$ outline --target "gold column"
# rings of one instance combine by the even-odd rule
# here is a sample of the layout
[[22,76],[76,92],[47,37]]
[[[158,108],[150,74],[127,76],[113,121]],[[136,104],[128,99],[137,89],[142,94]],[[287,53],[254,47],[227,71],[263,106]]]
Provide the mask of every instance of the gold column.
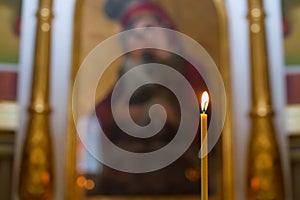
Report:
[[37,15],[37,19],[36,38],[34,63],[33,70],[32,87],[30,105],[28,110],[29,114],[29,119],[27,127],[21,163],[19,186],[19,193],[20,199],[32,200],[39,199],[51,199],[53,191],[53,169],[52,146],[49,122],[50,113],[49,98],[49,82],[50,60],[50,43],[52,12],[52,0],[40,0]]
[[252,120],[250,142],[249,146],[247,187],[248,191],[247,195],[247,199],[254,200],[284,200],[284,191],[283,176],[278,145],[276,139],[276,133],[273,122],[274,112],[272,106],[269,77],[267,53],[264,22],[265,14],[263,8],[263,4],[262,0],[248,0],[248,19],[250,23],[250,39],[251,57],[252,103],[251,118]]

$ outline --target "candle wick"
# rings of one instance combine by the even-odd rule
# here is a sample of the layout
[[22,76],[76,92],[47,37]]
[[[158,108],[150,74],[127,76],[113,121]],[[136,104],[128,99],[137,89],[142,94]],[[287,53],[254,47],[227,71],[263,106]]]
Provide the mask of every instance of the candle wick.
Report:
[[203,110],[202,108],[203,113],[205,113],[207,109],[207,104],[209,103],[205,102],[204,101]]

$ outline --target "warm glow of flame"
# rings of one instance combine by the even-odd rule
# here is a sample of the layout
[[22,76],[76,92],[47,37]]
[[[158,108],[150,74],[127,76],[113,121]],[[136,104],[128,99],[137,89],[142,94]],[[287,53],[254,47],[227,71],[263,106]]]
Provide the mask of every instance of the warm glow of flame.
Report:
[[209,96],[207,91],[206,91],[202,93],[201,98],[201,109],[204,113],[206,111],[209,103]]
[[90,179],[87,179],[83,176],[79,176],[76,181],[78,186],[81,187],[83,187],[87,189],[87,190],[91,190],[94,189],[95,185],[95,182],[94,181]]
[[88,190],[90,190],[94,189],[95,184],[93,180],[89,179],[88,179],[85,185],[85,188]]
[[78,186],[80,187],[84,187],[86,185],[87,181],[85,177],[83,176],[79,176],[76,181]]

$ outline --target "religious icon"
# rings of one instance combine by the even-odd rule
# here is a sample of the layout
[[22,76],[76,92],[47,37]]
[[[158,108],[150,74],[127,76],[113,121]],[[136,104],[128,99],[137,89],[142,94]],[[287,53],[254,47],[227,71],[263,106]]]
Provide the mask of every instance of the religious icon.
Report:
[[[94,153],[103,151],[103,139],[99,132],[103,131],[107,138],[121,148],[132,152],[145,153],[157,150],[166,145],[174,138],[180,119],[180,107],[173,93],[166,88],[155,84],[147,84],[137,89],[130,98],[129,105],[130,118],[137,124],[141,126],[146,126],[150,123],[149,108],[153,105],[158,104],[164,107],[168,116],[165,124],[158,134],[150,138],[136,138],[127,134],[114,123],[111,107],[112,90],[119,79],[139,65],[154,63],[170,66],[181,74],[189,81],[192,88],[197,95],[208,89],[201,75],[197,72],[189,61],[182,57],[164,50],[148,48],[149,49],[139,49],[128,52],[116,61],[106,70],[101,78],[96,96],[96,105],[89,107],[85,102],[84,94],[78,97],[78,110],[83,109],[78,113],[85,113],[79,119],[77,128],[86,134],[81,134],[92,147]],[[190,18],[196,18],[197,13],[193,13],[181,18],[176,18],[176,9],[172,9],[173,3],[145,0],[141,1],[129,0],[124,1],[112,0],[104,1],[87,1],[83,9],[86,22],[81,25],[81,61],[100,42],[104,40],[114,33],[135,29],[129,34],[124,34],[119,40],[121,49],[137,48],[148,43],[156,43],[167,48],[185,50],[184,45],[163,30],[143,32],[142,28],[153,27],[159,27],[177,31],[182,29],[191,36],[196,36],[195,40],[199,41],[203,39],[202,45],[212,51],[214,58],[218,58],[217,49],[213,48],[217,46],[217,40],[207,38],[214,38],[218,33],[214,31],[207,35],[207,29],[197,29],[190,24],[184,22],[190,22]],[[176,195],[191,195],[200,196],[200,160],[198,156],[200,145],[198,132],[195,139],[187,150],[178,160],[164,168],[156,171],[144,173],[132,173],[119,171],[103,164],[96,159],[97,155],[91,155],[83,145],[79,144],[77,150],[77,170],[80,175],[77,179],[77,185],[85,190],[87,196],[110,195],[124,196],[133,195],[161,195],[165,196]],[[145,80],[153,80],[151,76],[154,72],[148,68],[141,70],[133,77],[124,81],[116,102],[119,117],[125,120],[129,119],[124,110],[124,97],[129,88],[136,83]],[[216,155],[216,149],[210,153],[209,196],[216,196],[221,181],[217,178],[222,172],[216,170],[220,161]],[[199,9],[208,10],[214,10],[210,2],[199,4],[191,0]],[[78,89],[88,88],[90,78],[81,81],[82,86]],[[173,81],[171,76],[160,76],[163,81]],[[84,111],[96,109],[95,115]],[[216,27],[217,23],[211,23],[211,27]],[[217,19],[208,17],[207,19],[213,21]],[[96,17],[98,26],[94,26]],[[209,17],[210,13],[202,13]],[[99,130],[99,122],[103,130]],[[91,11],[97,13],[92,16]],[[185,52],[187,56],[192,52]],[[183,4],[187,7],[192,4]]]
[[21,10],[21,1],[19,0],[0,0],[0,31],[1,35],[0,40],[0,63],[17,63],[19,58],[18,59],[19,51],[19,41],[21,21],[21,16],[20,18]]
[[284,40],[285,62],[287,66],[299,66],[300,62],[299,51],[300,53],[300,43],[298,37],[299,39],[300,29],[300,1],[298,0],[284,0],[282,1],[283,5],[283,24]]

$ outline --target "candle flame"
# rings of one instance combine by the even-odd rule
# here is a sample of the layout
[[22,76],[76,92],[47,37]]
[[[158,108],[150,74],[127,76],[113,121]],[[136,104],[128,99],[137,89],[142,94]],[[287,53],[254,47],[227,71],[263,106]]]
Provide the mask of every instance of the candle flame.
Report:
[[209,96],[207,91],[206,91],[202,93],[201,98],[201,109],[204,113],[206,111],[209,103]]

